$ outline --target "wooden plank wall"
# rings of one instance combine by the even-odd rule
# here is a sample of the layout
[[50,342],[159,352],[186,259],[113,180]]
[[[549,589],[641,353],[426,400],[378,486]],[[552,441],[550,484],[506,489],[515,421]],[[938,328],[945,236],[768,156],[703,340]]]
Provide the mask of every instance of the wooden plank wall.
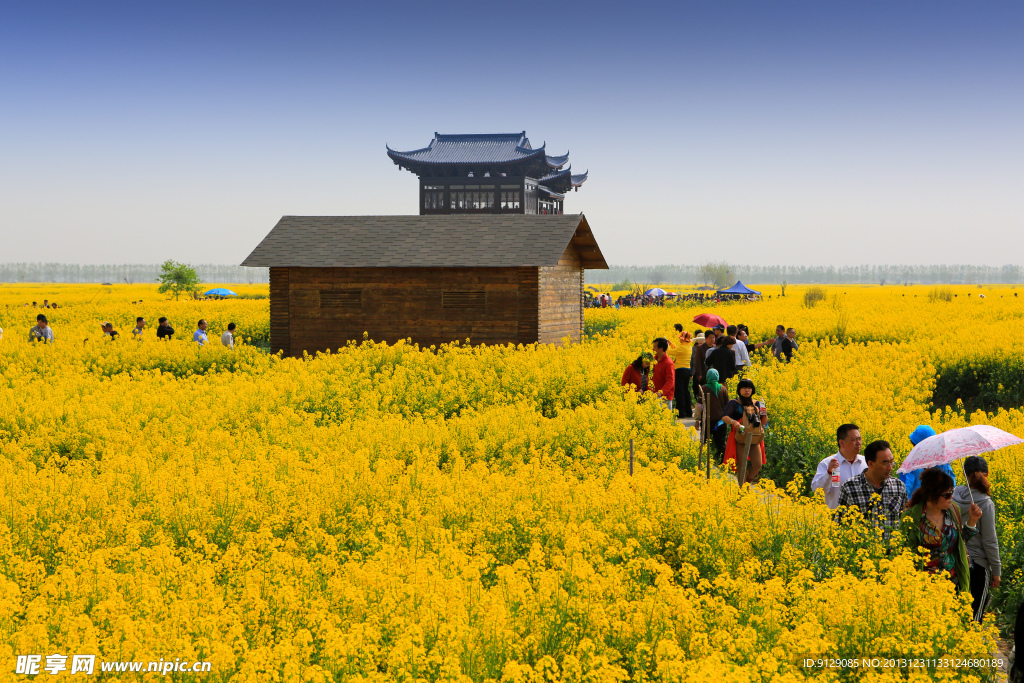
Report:
[[270,268],[270,278],[269,282],[270,296],[270,335],[271,353],[282,351],[286,356],[290,355],[289,310],[289,268]]
[[582,263],[574,247],[570,244],[563,254],[557,266],[539,268],[539,331],[538,340],[543,343],[560,344],[565,337],[569,337],[572,342],[578,342],[582,339],[583,328],[582,305],[583,270]]
[[539,308],[538,296],[539,278],[539,269],[535,267],[523,267],[518,269],[518,343],[529,344],[539,340],[539,322],[538,318]]
[[[469,339],[474,343],[528,343],[537,339],[537,268],[290,268],[288,275],[289,351],[292,355],[342,347],[350,340],[362,341],[364,331],[374,340],[392,343],[406,338],[425,346]],[[486,308],[451,309],[442,307],[442,291],[485,291]],[[353,291],[361,292],[361,304],[357,306],[325,306],[331,297],[320,298],[321,292],[345,292],[344,300],[349,300]]]

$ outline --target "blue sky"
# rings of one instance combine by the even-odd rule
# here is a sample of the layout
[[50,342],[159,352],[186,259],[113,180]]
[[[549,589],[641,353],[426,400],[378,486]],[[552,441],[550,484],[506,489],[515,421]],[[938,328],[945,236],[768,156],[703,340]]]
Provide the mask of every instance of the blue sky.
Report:
[[565,202],[567,211],[585,211],[609,261],[618,264],[701,263],[710,260],[767,264],[1024,263],[1024,4],[1008,2],[724,2],[630,3],[6,3],[0,12],[0,261],[238,263],[283,214],[416,214],[416,178],[390,163],[384,145],[406,150],[426,145],[434,132],[509,132],[522,130],[555,153],[570,150],[574,171],[591,170],[588,182]]

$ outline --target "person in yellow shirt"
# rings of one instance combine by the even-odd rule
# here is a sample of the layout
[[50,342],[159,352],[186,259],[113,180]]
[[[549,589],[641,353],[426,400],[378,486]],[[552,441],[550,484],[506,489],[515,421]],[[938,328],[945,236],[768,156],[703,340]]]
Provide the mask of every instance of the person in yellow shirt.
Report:
[[679,418],[692,418],[693,414],[689,387],[691,374],[690,363],[692,350],[690,333],[684,330],[681,324],[676,324],[675,328],[679,343],[668,342],[670,347],[666,353],[672,359],[675,369],[675,381],[674,398]]

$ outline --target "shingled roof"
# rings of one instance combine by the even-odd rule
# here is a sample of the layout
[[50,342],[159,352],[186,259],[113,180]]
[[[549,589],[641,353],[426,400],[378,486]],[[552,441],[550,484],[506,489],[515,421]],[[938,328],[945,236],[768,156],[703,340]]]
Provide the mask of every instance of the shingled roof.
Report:
[[478,215],[375,216],[284,216],[241,265],[257,267],[534,267],[555,266],[570,242],[576,246],[586,268],[605,270],[608,266],[583,214],[541,215],[508,215],[482,214]]

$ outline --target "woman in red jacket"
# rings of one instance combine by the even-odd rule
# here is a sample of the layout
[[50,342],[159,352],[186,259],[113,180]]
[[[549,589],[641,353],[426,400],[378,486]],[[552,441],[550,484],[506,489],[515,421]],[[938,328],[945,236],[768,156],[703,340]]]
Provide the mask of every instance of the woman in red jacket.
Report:
[[622,387],[632,386],[635,391],[642,393],[647,391],[649,387],[650,365],[653,358],[653,352],[645,351],[625,369],[621,382]]

